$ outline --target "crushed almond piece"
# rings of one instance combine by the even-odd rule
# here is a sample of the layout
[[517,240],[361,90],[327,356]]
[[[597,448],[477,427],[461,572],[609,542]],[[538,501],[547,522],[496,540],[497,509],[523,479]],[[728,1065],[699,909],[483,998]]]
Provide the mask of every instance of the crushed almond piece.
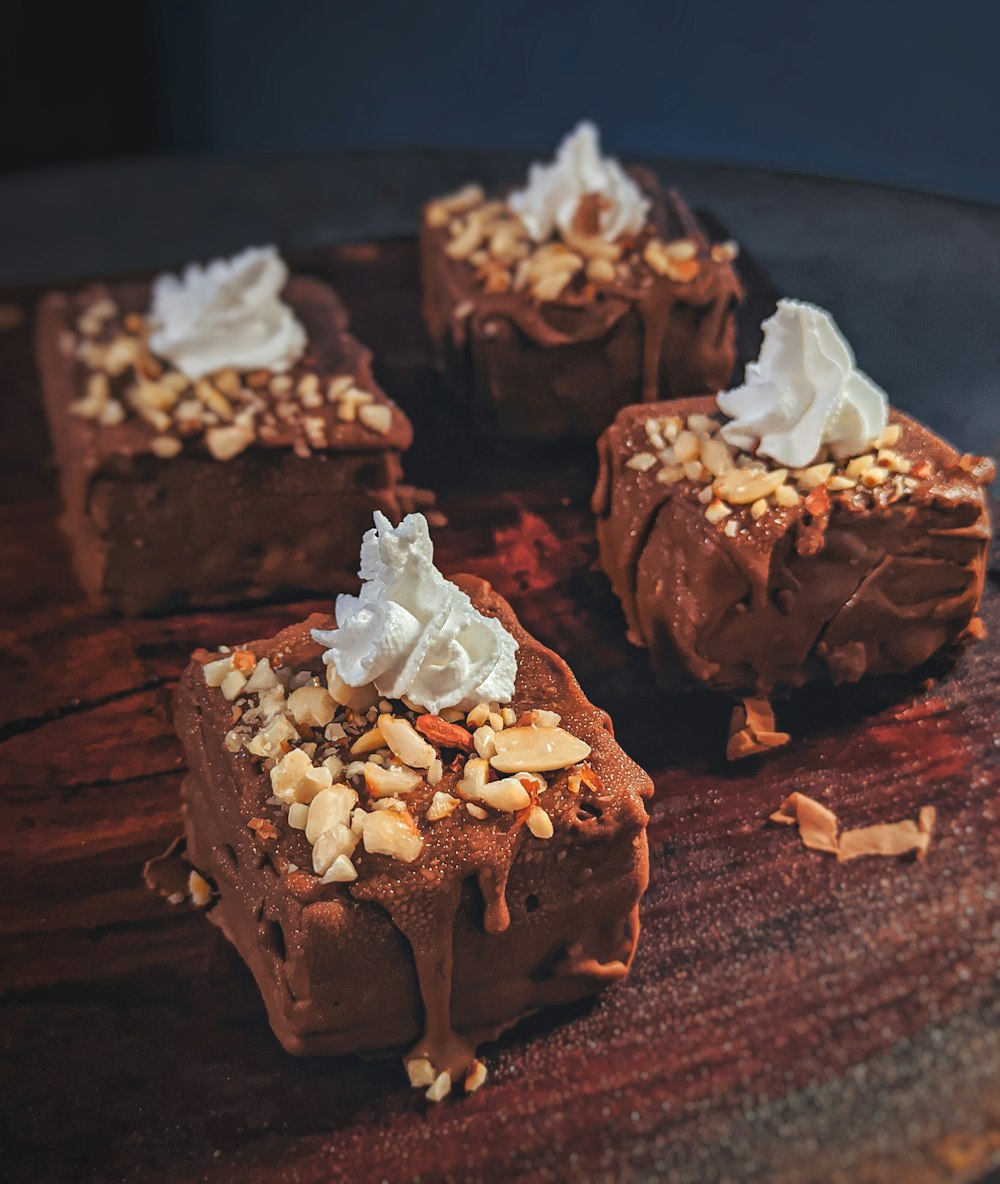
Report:
[[429,1059],[421,1057],[411,1059],[405,1062],[405,1066],[411,1086],[415,1088],[424,1088],[433,1084],[436,1076],[433,1066]]
[[149,446],[152,453],[159,458],[166,459],[175,457],[182,451],[183,445],[179,438],[166,435],[160,435],[152,439]]
[[191,869],[188,878],[188,893],[196,906],[203,907],[211,901],[212,893],[210,885],[197,870]]
[[427,1099],[432,1102],[439,1102],[445,1098],[450,1092],[452,1083],[449,1071],[442,1071],[436,1078],[431,1086],[426,1092]]
[[726,751],[727,759],[731,761],[766,752],[789,743],[791,735],[776,730],[774,712],[770,703],[765,697],[746,697],[734,708],[729,725],[729,737]]
[[446,721],[441,716],[422,714],[415,720],[415,728],[432,743],[440,747],[455,748],[465,752],[471,752],[474,746],[472,734],[465,728],[456,723]]
[[371,430],[384,435],[389,433],[392,427],[392,409],[386,405],[373,402],[361,405],[358,409],[357,416],[360,422]]

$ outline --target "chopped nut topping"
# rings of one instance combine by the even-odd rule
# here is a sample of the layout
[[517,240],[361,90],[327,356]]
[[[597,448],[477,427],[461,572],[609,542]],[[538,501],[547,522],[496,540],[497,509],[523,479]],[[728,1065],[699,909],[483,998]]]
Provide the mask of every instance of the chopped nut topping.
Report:
[[764,521],[773,509],[793,509],[804,503],[804,510],[814,517],[829,513],[829,493],[857,495],[866,492],[886,506],[913,492],[932,471],[929,462],[915,462],[893,450],[885,441],[899,442],[901,431],[883,433],[865,454],[835,461],[823,460],[805,468],[792,471],[769,468],[767,459],[737,452],[719,435],[720,418],[694,413],[685,422],[678,416],[647,416],[643,422],[645,441],[636,443],[624,466],[642,475],[649,473],[658,484],[670,486],[685,481],[701,487],[695,495],[706,508],[706,518],[730,537],[737,537],[741,525],[728,520],[734,509],[746,506],[751,521]]

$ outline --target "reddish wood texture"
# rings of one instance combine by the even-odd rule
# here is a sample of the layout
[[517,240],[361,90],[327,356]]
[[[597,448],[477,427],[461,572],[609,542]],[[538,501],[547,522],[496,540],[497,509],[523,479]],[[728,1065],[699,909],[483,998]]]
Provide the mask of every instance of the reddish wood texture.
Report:
[[[592,1004],[534,1018],[487,1052],[491,1080],[476,1096],[431,1109],[406,1086],[398,1062],[294,1061],[271,1037],[252,980],[217,932],[196,909],[174,908],[143,890],[140,867],[177,833],[181,754],[170,730],[170,690],[191,648],[268,634],[317,606],[304,602],[129,622],[99,615],[83,602],[70,573],[25,325],[0,332],[0,566],[0,738],[3,984],[0,1129],[7,1180],[277,1181],[459,1179],[938,1181],[980,1178],[1000,1156],[996,967],[1000,958],[998,644],[987,640],[935,684],[810,693],[778,714],[797,741],[771,757],[728,768],[722,759],[728,706],[702,695],[670,700],[657,692],[642,656],[625,643],[622,617],[599,571],[587,503],[595,464],[586,450],[497,457],[450,412],[429,371],[417,310],[414,248],[405,243],[315,251],[299,263],[333,282],[353,306],[356,333],[376,348],[380,380],[412,413],[418,438],[407,474],[438,491],[449,525],[435,531],[441,567],[486,575],[512,601],[527,628],[567,657],[591,698],[612,712],[621,742],[657,779],[650,834],[653,872],[633,975]],[[801,848],[795,833],[765,821],[792,788],[827,801],[848,826],[913,816],[921,803],[937,805],[940,826],[926,863],[866,860],[847,865]],[[991,583],[984,614],[994,637],[1000,636],[1000,605]],[[10,298],[27,311],[31,293]]]

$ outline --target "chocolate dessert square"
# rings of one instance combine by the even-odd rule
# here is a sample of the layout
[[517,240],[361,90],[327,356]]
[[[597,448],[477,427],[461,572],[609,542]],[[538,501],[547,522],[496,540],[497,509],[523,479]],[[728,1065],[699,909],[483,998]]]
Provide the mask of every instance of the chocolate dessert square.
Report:
[[[263,366],[223,366],[198,378],[191,378],[152,349],[149,319],[152,294],[149,284],[96,285],[78,293],[51,293],[41,304],[36,327],[36,349],[49,425],[59,466],[66,527],[78,576],[87,594],[124,613],[142,613],[192,605],[214,605],[350,586],[358,536],[378,507],[397,520],[413,505],[413,491],[401,484],[401,454],[411,443],[411,424],[372,379],[370,352],[348,333],[345,307],[327,287],[306,277],[293,277],[284,288],[283,300],[304,330],[304,349],[294,363],[278,372]],[[226,323],[223,339],[241,331],[238,324]]]
[[[796,470],[756,461],[725,442],[719,433],[725,419],[712,397],[624,408],[599,442],[600,472],[593,502],[602,564],[625,611],[630,640],[646,648],[662,684],[673,687],[696,685],[763,698],[816,679],[853,683],[863,676],[906,672],[977,634],[976,614],[985,576],[990,526],[985,486],[992,478],[992,464],[960,453],[907,415],[893,409],[880,439],[861,455],[821,461]],[[773,732],[766,705],[749,703],[749,731]]]
[[647,169],[622,169],[617,161],[600,157],[595,129],[584,123],[562,145],[553,166],[534,166],[526,190],[489,199],[477,185],[431,202],[424,209],[420,239],[424,313],[439,367],[479,425],[511,437],[545,439],[561,437],[596,438],[623,405],[665,397],[703,394],[727,386],[736,360],[735,312],[743,293],[732,264],[737,248],[731,241],[713,245],[677,191],[664,189]]
[[[468,609],[497,624],[516,642],[517,667],[511,700],[432,712],[413,700],[348,686],[324,660],[324,644],[348,630],[338,603],[338,621],[318,615],[273,637],[223,653],[197,653],[177,691],[176,722],[190,768],[183,791],[188,856],[219,893],[210,915],[240,952],[259,984],[273,1029],[287,1051],[301,1055],[406,1051],[410,1079],[437,1101],[454,1084],[476,1089],[486,1071],[475,1058],[475,1047],[543,1006],[588,996],[627,974],[638,934],[637,904],[647,882],[646,811],[650,780],[617,746],[608,716],[588,702],[566,663],[523,631],[509,605],[482,580],[460,575],[449,586]],[[453,630],[446,645],[467,644],[469,632]],[[400,618],[389,612],[377,628],[391,633]],[[438,681],[443,666],[435,659],[430,676]]]

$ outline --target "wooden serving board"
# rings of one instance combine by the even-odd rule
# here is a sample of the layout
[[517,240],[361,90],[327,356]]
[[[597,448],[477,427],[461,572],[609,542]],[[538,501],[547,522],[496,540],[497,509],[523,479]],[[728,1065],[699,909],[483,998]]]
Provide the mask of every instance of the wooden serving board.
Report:
[[[642,655],[625,643],[623,618],[597,565],[588,500],[596,466],[589,448],[498,458],[477,441],[437,389],[419,319],[414,245],[401,242],[313,251],[294,262],[335,284],[353,309],[356,333],[376,350],[378,376],[413,416],[418,440],[406,468],[414,482],[435,488],[449,525],[434,530],[440,566],[485,575],[511,600],[527,628],[568,658],[591,698],[612,712],[621,744],[656,777],[650,837],[652,871],[633,974],[594,1002],[534,1017],[486,1052],[491,1078],[479,1094],[432,1108],[407,1087],[398,1061],[293,1060],[276,1045],[249,973],[198,909],[170,906],[141,887],[141,866],[177,834],[181,754],[170,727],[170,691],[192,648],[269,634],[319,605],[305,602],[133,621],[98,615],[83,601],[71,575],[31,357],[28,316],[37,293],[14,292],[0,309],[0,543],[0,847],[3,861],[0,1134],[6,1181],[235,1181],[416,1180],[939,1181],[980,1180],[1000,1158],[1000,1046],[995,973],[1000,955],[1000,735],[996,704],[1000,649],[988,640],[937,682],[810,692],[778,715],[797,740],[771,757],[728,767],[722,757],[729,705],[705,695],[669,698],[657,691]],[[826,801],[848,826],[915,816],[920,804],[937,806],[938,830],[925,863],[872,859],[844,865],[801,847],[796,832],[767,824],[767,817],[793,788]],[[761,273],[745,261],[750,292],[745,352],[772,297]],[[1000,636],[1000,601],[992,581],[983,614],[993,636]]]

